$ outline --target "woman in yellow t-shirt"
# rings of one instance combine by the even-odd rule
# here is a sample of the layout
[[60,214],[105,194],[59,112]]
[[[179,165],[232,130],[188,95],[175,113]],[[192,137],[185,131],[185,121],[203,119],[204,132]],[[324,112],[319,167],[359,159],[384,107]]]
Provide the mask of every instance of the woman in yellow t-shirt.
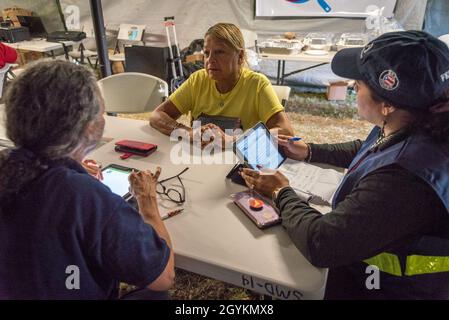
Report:
[[194,73],[173,94],[152,113],[150,120],[150,125],[163,133],[169,135],[177,128],[184,128],[192,135],[192,129],[179,124],[176,120],[183,114],[191,113],[194,120],[201,120],[203,128],[212,128],[218,131],[224,142],[232,142],[235,137],[227,135],[217,126],[207,123],[214,119],[219,119],[227,123],[235,121],[243,130],[247,130],[260,121],[264,122],[269,129],[278,129],[281,134],[293,135],[293,129],[269,81],[264,75],[251,71],[243,66],[246,58],[243,36],[239,28],[233,24],[225,23],[220,23],[211,27],[205,34],[204,55],[205,68]]

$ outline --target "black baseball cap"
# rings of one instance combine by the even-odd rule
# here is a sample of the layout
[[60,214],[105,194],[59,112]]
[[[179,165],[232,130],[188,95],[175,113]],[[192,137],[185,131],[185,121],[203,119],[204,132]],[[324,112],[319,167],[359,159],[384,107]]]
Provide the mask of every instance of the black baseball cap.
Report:
[[449,88],[449,48],[445,43],[429,34],[421,31],[403,31],[383,34],[362,48],[354,48],[342,49],[335,55],[331,65],[333,72],[342,77],[364,81],[376,94],[387,102],[394,106],[412,111],[426,111],[431,107],[441,102],[441,98]]

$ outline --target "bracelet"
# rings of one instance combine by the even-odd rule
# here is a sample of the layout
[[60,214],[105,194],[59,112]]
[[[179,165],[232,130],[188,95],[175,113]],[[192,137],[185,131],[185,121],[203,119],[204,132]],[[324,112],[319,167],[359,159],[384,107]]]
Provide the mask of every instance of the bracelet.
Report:
[[308,149],[308,155],[306,159],[304,160],[309,163],[311,161],[312,157],[312,150],[310,144],[306,144]]
[[172,131],[174,131],[179,128],[182,127],[182,124],[178,122],[176,122],[176,123],[172,129]]

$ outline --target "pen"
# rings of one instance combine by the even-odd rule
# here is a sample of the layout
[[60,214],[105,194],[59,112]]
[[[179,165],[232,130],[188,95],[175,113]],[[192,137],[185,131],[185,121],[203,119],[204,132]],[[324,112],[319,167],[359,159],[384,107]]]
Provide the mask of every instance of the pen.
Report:
[[299,137],[298,137],[292,137],[287,140],[292,141],[299,141],[303,139]]
[[184,210],[183,208],[181,209],[175,210],[168,213],[164,216],[163,215],[162,220],[164,220],[179,214]]

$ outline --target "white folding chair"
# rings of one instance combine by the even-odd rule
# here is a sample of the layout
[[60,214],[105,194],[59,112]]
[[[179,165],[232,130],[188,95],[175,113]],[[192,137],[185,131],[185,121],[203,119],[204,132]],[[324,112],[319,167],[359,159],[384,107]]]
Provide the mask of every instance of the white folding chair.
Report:
[[6,76],[11,67],[11,65],[6,63],[4,67],[0,69],[0,99],[3,95],[3,91],[6,83]]
[[440,40],[446,43],[446,46],[447,44],[449,48],[449,34],[446,34],[441,36],[440,35],[439,40]]
[[[98,64],[98,54],[96,51],[96,44],[94,38],[86,38],[80,42],[78,48],[73,50],[68,53],[70,57],[78,63],[85,64],[85,60],[87,60],[89,64],[92,68],[96,69]],[[95,59],[95,64],[91,61]]]
[[282,86],[274,85],[272,86],[279,100],[284,107],[286,106],[288,101],[291,90],[291,88],[287,86]]
[[139,73],[121,73],[104,78],[98,81],[99,86],[105,101],[105,108],[107,113],[140,113],[152,111],[165,100],[168,95],[168,85],[165,81],[150,75]]

